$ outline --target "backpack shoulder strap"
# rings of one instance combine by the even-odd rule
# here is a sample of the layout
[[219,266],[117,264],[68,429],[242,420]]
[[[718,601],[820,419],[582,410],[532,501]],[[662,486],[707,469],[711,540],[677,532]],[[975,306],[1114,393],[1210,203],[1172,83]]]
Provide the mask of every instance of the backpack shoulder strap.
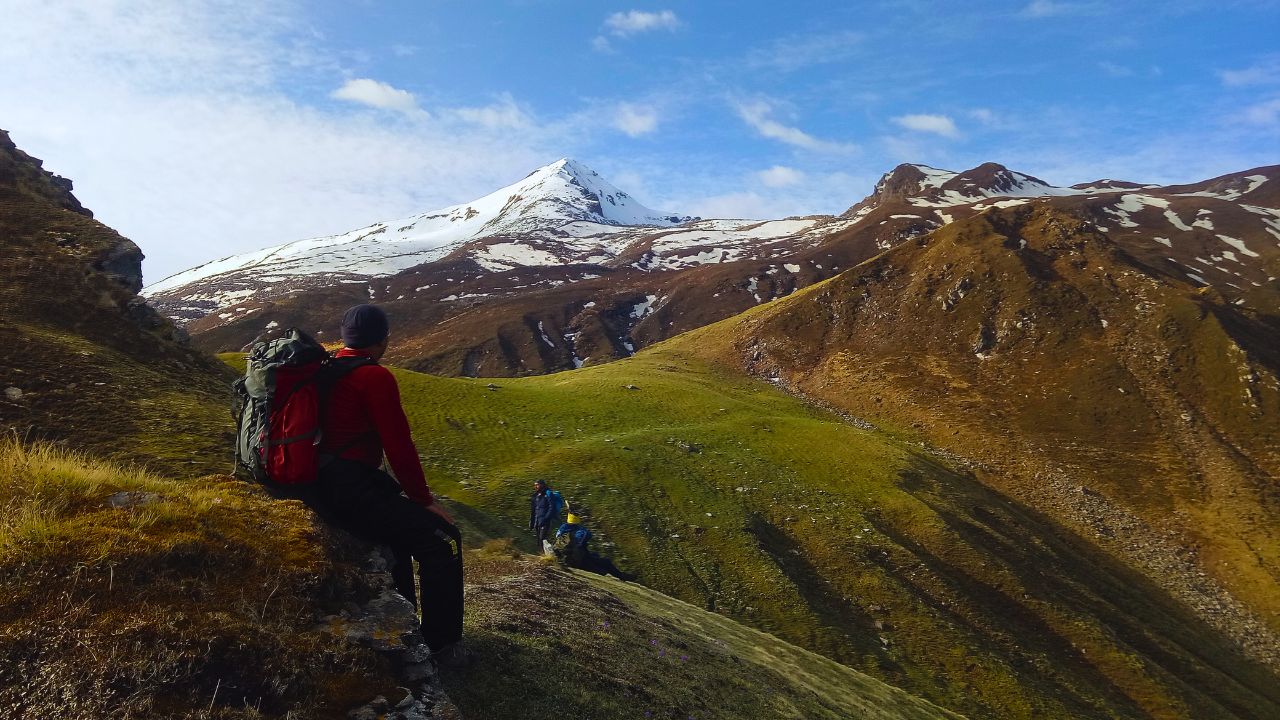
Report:
[[349,357],[331,357],[327,359],[315,377],[316,386],[321,398],[322,409],[324,404],[336,383],[344,377],[360,367],[377,364],[375,360],[366,356],[353,356]]
[[[327,415],[328,402],[333,389],[340,380],[358,368],[369,365],[377,365],[376,361],[366,356],[353,356],[344,358],[330,357],[324,364],[314,379],[317,389],[319,417],[322,425]],[[357,436],[341,446],[326,453],[326,458],[321,461],[322,466],[332,459],[338,457],[359,443],[377,434],[375,429]]]

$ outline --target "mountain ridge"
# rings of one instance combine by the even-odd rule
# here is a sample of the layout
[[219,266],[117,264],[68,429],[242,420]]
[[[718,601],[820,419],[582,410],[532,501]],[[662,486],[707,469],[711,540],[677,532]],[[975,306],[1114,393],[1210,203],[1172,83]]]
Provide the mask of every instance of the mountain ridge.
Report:
[[[531,232],[478,237],[437,251],[434,260],[382,277],[337,272],[306,275],[273,274],[268,266],[234,270],[166,292],[152,292],[149,299],[167,315],[184,320],[199,346],[214,351],[238,350],[278,326],[299,325],[326,333],[345,306],[373,300],[402,318],[403,340],[392,361],[413,369],[452,375],[516,375],[554,371],[627,357],[645,345],[724,318],[832,276],[897,245],[987,210],[1047,203],[1080,215],[1156,270],[1211,286],[1233,302],[1264,309],[1279,303],[1280,209],[1268,206],[1273,188],[1280,188],[1280,166],[1266,166],[1176,189],[1111,180],[1064,189],[990,162],[960,173],[907,163],[884,175],[872,193],[841,215],[769,220],[698,220],[672,226],[616,226],[572,220],[560,207],[554,226]],[[348,241],[376,248],[383,233]]]

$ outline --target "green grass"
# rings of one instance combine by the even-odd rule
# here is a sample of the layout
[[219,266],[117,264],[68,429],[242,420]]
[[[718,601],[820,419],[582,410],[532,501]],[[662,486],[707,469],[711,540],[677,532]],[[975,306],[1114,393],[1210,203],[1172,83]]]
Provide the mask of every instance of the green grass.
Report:
[[0,367],[10,368],[12,383],[25,390],[22,400],[2,408],[2,424],[25,438],[58,442],[129,464],[140,464],[178,478],[231,470],[227,452],[234,434],[230,408],[230,373],[220,366],[213,369],[163,361],[161,356],[147,363],[111,345],[45,325],[0,323]]
[[643,587],[576,572],[563,572],[540,560],[510,552],[510,545],[492,544],[469,555],[467,638],[485,660],[465,671],[445,674],[451,696],[466,718],[590,717],[599,720],[635,718],[773,718],[898,720],[955,717],[941,709],[820,656]]
[[533,479],[549,478],[597,532],[597,545],[653,589],[767,632],[971,717],[1266,717],[1280,707],[1273,674],[1251,662],[1149,582],[1060,526],[924,453],[907,432],[862,430],[779,391],[704,360],[701,347],[715,327],[663,344],[626,361],[551,376],[494,380],[453,379],[396,371],[432,487],[489,519],[488,538],[527,523],[527,496]]

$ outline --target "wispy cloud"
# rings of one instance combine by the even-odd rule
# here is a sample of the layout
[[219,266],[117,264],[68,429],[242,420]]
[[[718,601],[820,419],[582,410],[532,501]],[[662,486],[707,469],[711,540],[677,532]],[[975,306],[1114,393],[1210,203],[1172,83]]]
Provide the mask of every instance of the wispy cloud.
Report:
[[1095,15],[1107,12],[1114,7],[1122,7],[1118,4],[1102,2],[1098,0],[1033,0],[1018,13],[1022,17],[1035,19],[1057,17],[1072,15]]
[[802,171],[786,166],[776,165],[768,169],[755,173],[756,179],[765,186],[773,188],[785,187],[802,183],[806,176]]
[[1052,0],[1034,0],[1022,9],[1020,14],[1025,17],[1036,18],[1052,17],[1071,13],[1079,9],[1079,4]]
[[774,68],[785,71],[793,71],[806,67],[848,59],[860,49],[865,37],[861,32],[845,31],[807,35],[795,35],[781,38],[768,45],[752,51],[747,55],[746,62],[747,67]]
[[607,17],[604,24],[606,29],[612,34],[619,37],[625,37],[641,33],[664,30],[671,31],[679,29],[681,22],[675,13],[669,10],[664,10],[657,12],[650,12],[635,10],[624,12],[617,12]]
[[764,137],[772,139],[797,147],[813,151],[844,153],[857,152],[857,145],[819,139],[795,127],[783,124],[772,117],[775,111],[774,105],[767,100],[760,99],[746,102],[735,102],[734,107],[739,117]]
[[629,136],[636,137],[653,132],[657,128],[659,121],[658,111],[653,106],[645,106],[629,103],[622,103],[614,110],[613,126]]
[[508,92],[499,97],[497,101],[489,105],[478,107],[461,107],[451,109],[448,111],[464,121],[487,128],[523,128],[531,125],[532,121],[529,115],[523,110]]
[[[145,13],[133,5],[9,1],[0,30],[0,112],[16,143],[45,160],[48,168],[74,179],[78,196],[100,219],[139,243],[148,256],[143,269],[149,282],[204,261],[299,238],[329,234],[474,198],[523,176],[531,168],[574,149],[573,139],[551,126],[510,127],[514,115],[504,100],[493,108],[400,112],[417,106],[393,87],[381,90],[374,81],[350,89],[361,104],[305,103],[290,90],[299,84],[340,86],[343,70],[294,15],[294,5],[256,2],[154,2]],[[396,109],[386,113],[363,113],[366,100]],[[32,59],[32,47],[41,47],[48,56]]]
[[1154,65],[1149,65],[1144,69],[1108,61],[1101,61],[1096,65],[1106,74],[1111,77],[1118,78],[1140,77],[1151,78],[1155,78],[1160,77],[1163,73],[1162,69],[1158,66]]
[[1241,118],[1246,124],[1268,127],[1280,126],[1280,98],[1274,98],[1248,106],[1242,112]]
[[947,137],[957,137],[959,133],[954,121],[949,116],[937,114],[909,114],[893,118],[893,122],[907,129],[915,131],[935,134]]
[[1098,66],[1103,72],[1112,77],[1130,77],[1136,73],[1131,67],[1122,65],[1108,61],[1100,61]]
[[416,99],[411,92],[396,88],[386,83],[366,78],[349,79],[339,88],[331,93],[331,97],[376,108],[408,113],[420,110]]
[[1270,56],[1251,66],[1236,70],[1224,70],[1217,72],[1223,85],[1230,87],[1239,87],[1276,84],[1280,84],[1280,56]]
[[974,108],[967,112],[968,115],[984,125],[994,125],[998,123],[998,119],[995,113],[988,108]]

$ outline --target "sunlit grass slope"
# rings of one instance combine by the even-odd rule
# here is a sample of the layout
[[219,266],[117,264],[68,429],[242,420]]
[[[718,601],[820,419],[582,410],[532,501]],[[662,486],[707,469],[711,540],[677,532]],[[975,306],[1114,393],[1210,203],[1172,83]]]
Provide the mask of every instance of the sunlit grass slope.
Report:
[[598,720],[633,718],[789,718],[809,720],[897,720],[956,717],[946,711],[831,660],[638,585],[555,569],[551,564],[512,551],[510,543],[492,543],[469,555],[467,638],[484,660],[466,671],[445,674],[451,696],[467,718],[591,718]]
[[601,546],[653,588],[765,630],[957,711],[977,717],[1267,717],[1280,707],[1274,676],[1249,661],[1150,583],[1036,512],[1012,502],[924,453],[905,434],[860,429],[764,384],[700,359],[698,343],[719,330],[713,326],[618,363],[548,376],[498,381],[439,378],[407,372],[397,373],[412,423],[434,486],[460,501],[520,525],[527,520],[527,493],[534,478],[550,478],[597,531]]
[[314,630],[317,614],[367,592],[351,566],[333,562],[333,546],[299,504],[268,501],[239,481],[216,476],[182,482],[43,444],[29,445],[0,438],[0,635],[0,717],[109,718],[203,717],[207,718],[342,717],[348,709],[389,688],[388,671],[380,657]]

